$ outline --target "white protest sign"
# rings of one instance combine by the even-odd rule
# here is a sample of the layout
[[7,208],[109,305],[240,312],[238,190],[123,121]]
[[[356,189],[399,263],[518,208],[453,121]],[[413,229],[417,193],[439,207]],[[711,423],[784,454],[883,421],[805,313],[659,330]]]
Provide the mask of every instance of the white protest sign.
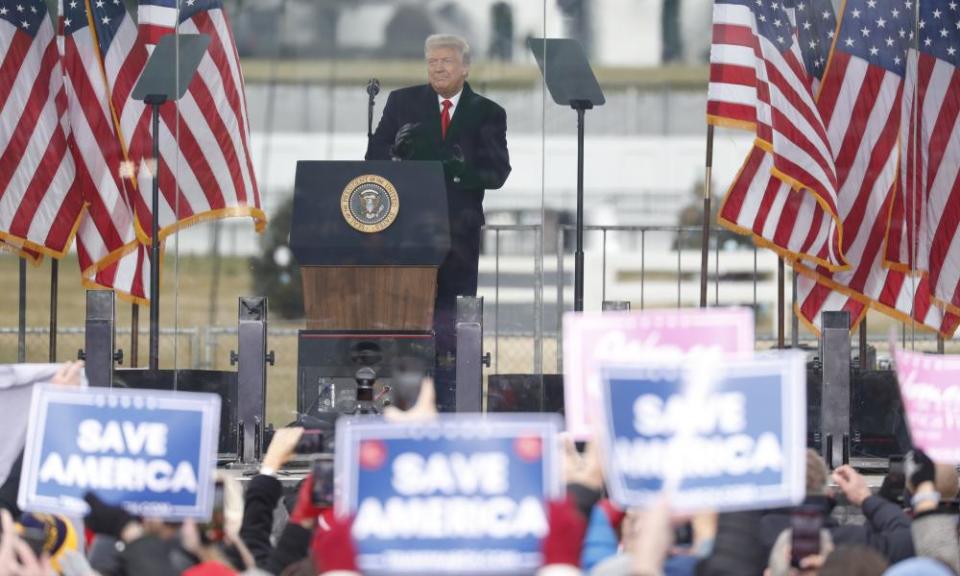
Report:
[[571,313],[564,314],[563,328],[564,400],[567,431],[577,438],[587,438],[593,433],[592,424],[600,411],[600,364],[629,363],[646,359],[679,361],[685,358],[695,359],[706,354],[717,353],[729,358],[749,358],[754,352],[754,318],[751,310],[742,308],[710,308],[706,309],[652,310],[637,312]]

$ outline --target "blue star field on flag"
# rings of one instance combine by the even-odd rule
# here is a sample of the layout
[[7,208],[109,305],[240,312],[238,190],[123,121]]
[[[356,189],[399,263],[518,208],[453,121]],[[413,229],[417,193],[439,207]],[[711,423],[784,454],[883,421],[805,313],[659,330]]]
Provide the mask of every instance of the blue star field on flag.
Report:
[[830,51],[836,31],[836,15],[830,0],[797,0],[794,6],[796,15],[798,40],[805,67],[808,73],[817,80],[821,80],[826,69]]
[[913,27],[915,0],[847,0],[837,41],[836,48],[901,76],[905,74],[906,54],[914,38]]
[[957,0],[923,0],[920,4],[920,18],[919,49],[951,64],[956,67],[960,58],[960,5]]
[[18,0],[14,1],[4,0],[0,0],[0,20],[4,20],[8,22],[19,30],[32,36],[35,36],[40,27],[43,20],[47,15],[47,7],[44,0]]

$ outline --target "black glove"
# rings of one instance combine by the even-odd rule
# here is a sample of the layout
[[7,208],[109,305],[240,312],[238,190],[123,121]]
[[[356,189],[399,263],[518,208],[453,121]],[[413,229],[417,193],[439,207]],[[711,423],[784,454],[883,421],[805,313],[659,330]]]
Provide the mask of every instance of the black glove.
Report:
[[924,482],[934,482],[935,478],[935,466],[933,461],[919,448],[907,453],[904,462],[905,472],[915,490],[918,486]]
[[421,124],[418,123],[406,123],[398,131],[395,137],[395,141],[390,150],[391,157],[395,160],[409,160],[414,156],[416,145],[416,132]]
[[87,492],[84,496],[85,502],[89,505],[90,509],[85,519],[86,526],[91,529],[94,533],[107,535],[119,539],[123,530],[134,518],[121,507],[110,505],[104,502],[91,492]]
[[459,145],[455,144],[446,148],[446,158],[442,163],[446,174],[451,177],[458,177],[462,175],[465,170],[465,158],[462,150]]

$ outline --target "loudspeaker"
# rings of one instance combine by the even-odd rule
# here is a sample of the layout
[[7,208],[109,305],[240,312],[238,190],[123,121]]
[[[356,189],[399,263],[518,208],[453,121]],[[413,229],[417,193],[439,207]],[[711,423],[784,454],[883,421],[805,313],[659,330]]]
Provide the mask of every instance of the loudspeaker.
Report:
[[553,412],[562,414],[564,409],[563,376],[559,374],[547,374],[543,375],[529,374],[498,374],[488,376],[487,397],[487,412]]
[[88,381],[91,386],[104,387],[112,387],[113,367],[115,356],[115,299],[114,292],[110,290],[87,290],[86,295],[86,310],[84,348],[78,356],[85,361],[85,370]]
[[164,370],[152,371],[144,369],[115,370],[114,377],[114,386],[120,388],[140,389],[173,390],[193,392],[205,392],[218,394],[221,398],[218,452],[220,459],[234,460],[238,451],[238,431],[237,420],[238,388],[236,372],[205,370]]
[[241,443],[239,454],[240,460],[246,463],[258,461],[260,458],[265,420],[266,378],[266,364],[275,362],[273,352],[267,353],[267,299],[263,297],[239,297],[238,302],[238,354],[231,356],[231,364],[235,359],[238,366],[238,393],[237,422]]
[[905,420],[896,373],[890,370],[856,372],[852,374],[851,421],[851,452],[853,457],[868,458],[887,458],[892,455],[901,455],[911,449],[909,433]]

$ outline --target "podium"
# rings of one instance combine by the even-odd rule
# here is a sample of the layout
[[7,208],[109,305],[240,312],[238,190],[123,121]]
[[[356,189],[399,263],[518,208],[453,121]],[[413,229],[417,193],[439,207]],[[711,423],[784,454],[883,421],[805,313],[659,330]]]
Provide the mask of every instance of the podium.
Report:
[[433,366],[433,320],[437,270],[450,250],[449,219],[443,169],[439,162],[341,161],[302,161],[297,164],[290,246],[301,267],[307,329],[300,332],[298,368],[298,412],[344,410],[357,368],[373,367],[382,386],[387,384],[395,359],[412,356],[421,358],[426,366]]

